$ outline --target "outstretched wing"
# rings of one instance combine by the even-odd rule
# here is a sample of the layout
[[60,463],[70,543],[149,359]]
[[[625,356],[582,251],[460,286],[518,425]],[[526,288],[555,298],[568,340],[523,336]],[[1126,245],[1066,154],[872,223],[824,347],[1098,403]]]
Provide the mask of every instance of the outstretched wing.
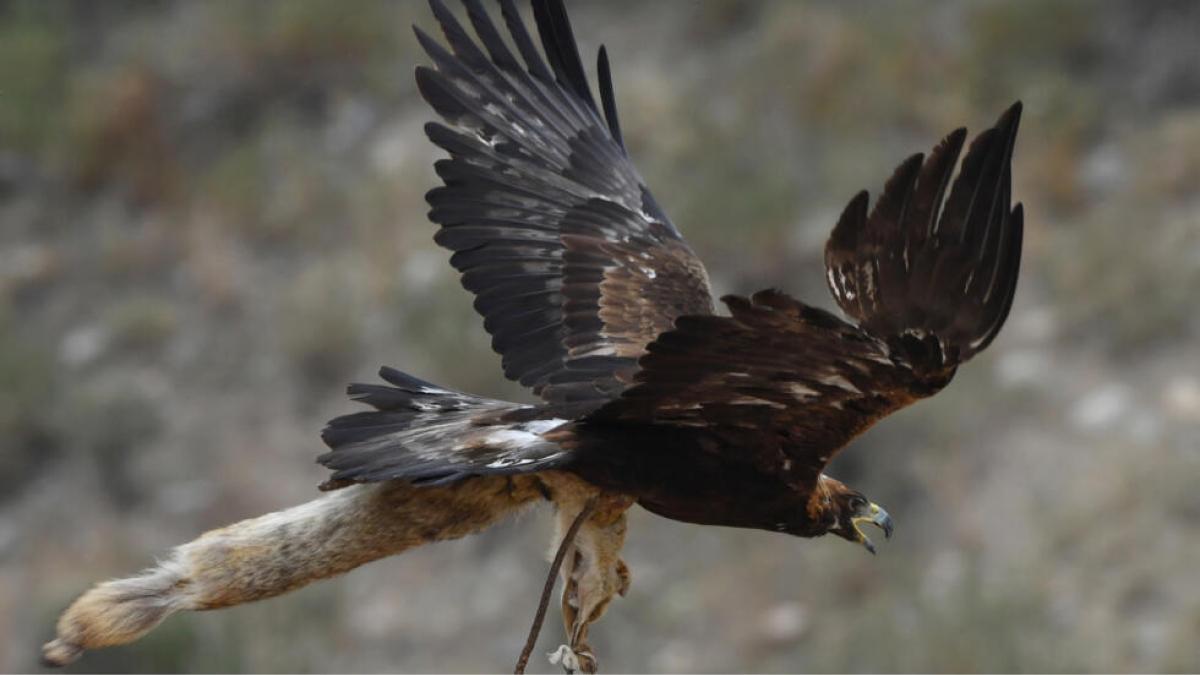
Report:
[[856,197],[833,232],[827,250],[829,280],[840,305],[861,324],[857,327],[776,291],[761,291],[751,298],[725,297],[732,316],[685,316],[649,346],[633,387],[592,414],[592,420],[699,427],[726,440],[712,445],[714,452],[738,452],[767,470],[801,485],[816,478],[835,452],[883,416],[943,388],[960,364],[987,346],[1001,326],[1011,304],[1017,278],[1022,232],[1022,207],[1010,208],[1010,161],[1020,108],[1018,104],[973,142],[943,210],[940,203],[966,133],[957,130],[944,140],[924,163],[919,155],[901,165],[868,218],[865,192]]
[[434,166],[446,185],[428,192],[431,220],[441,225],[435,241],[454,252],[450,263],[459,270],[501,358],[505,374],[551,402],[606,401],[625,388],[647,344],[683,314],[708,314],[713,307],[704,267],[656,203],[625,153],[618,123],[606,53],[601,47],[598,67],[604,122],[592,96],[561,0],[534,0],[534,12],[547,62],[539,55],[511,0],[500,2],[506,27],[524,65],[517,59],[477,0],[463,0],[478,40],[473,39],[439,0],[429,1],[445,35],[450,52],[417,28],[417,37],[437,68],[419,67],[416,75],[421,94],[447,122],[426,125],[428,137],[451,155]]
[[972,143],[943,210],[939,208],[966,134],[963,128],[946,137],[923,163],[920,153],[911,157],[896,170],[868,218],[866,191],[860,193],[847,206],[827,243],[825,255],[828,283],[839,306],[867,332],[893,340],[897,349],[908,352],[909,358],[935,359],[927,367],[964,362],[992,342],[1007,316],[1015,292],[1023,233],[1023,206],[1011,207],[1011,161],[1021,110],[1019,101],[1005,112],[994,127],[979,134]]

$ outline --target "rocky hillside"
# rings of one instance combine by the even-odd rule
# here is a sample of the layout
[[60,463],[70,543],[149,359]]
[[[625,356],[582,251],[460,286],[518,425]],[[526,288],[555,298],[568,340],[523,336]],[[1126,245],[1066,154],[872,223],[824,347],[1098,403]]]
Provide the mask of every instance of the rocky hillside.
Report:
[[[592,633],[606,671],[1151,671],[1200,669],[1200,491],[1200,314],[1200,41],[1200,5],[1183,2],[1106,3],[979,0],[935,3],[569,2],[586,53],[608,43],[629,150],[658,197],[707,263],[718,292],[749,292],[772,284],[829,309],[820,251],[839,210],[862,187],[877,192],[896,164],[960,124],[981,130],[1016,98],[1027,105],[1015,159],[1014,194],[1026,204],[1026,251],[1019,293],[1005,332],[941,395],[887,420],[839,458],[831,471],[889,508],[898,533],[874,558],[843,542],[689,526],[636,512],[626,550],[635,585]],[[324,421],[354,408],[341,392],[385,363],[471,393],[528,400],[508,381],[424,214],[437,153],[420,130],[432,114],[416,94],[411,71],[423,60],[408,25],[435,25],[419,3],[314,0],[68,3],[0,1],[0,671],[32,671],[58,611],[94,580],[132,572],[204,529],[311,499],[324,473],[314,462]],[[492,671],[510,668],[523,641],[545,570],[551,520],[540,512],[479,537],[414,552],[275,600],[225,611],[175,617],[137,646],[89,654],[78,671]],[[553,611],[539,648],[549,652],[562,638]]]

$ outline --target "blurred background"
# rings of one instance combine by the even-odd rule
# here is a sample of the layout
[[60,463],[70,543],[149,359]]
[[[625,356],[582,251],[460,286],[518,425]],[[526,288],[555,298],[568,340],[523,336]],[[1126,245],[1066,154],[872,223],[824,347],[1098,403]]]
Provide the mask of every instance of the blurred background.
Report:
[[[604,669],[611,671],[1194,671],[1200,668],[1200,325],[1200,4],[1185,2],[1045,2],[818,3],[726,1],[569,3],[586,59],[607,42],[630,155],[707,265],[719,294],[779,286],[820,307],[834,307],[823,281],[822,245],[843,205],[863,186],[877,193],[898,162],[960,125],[983,130],[1016,98],[1026,105],[1014,166],[1014,196],[1026,203],[1027,233],[1020,289],[1005,331],[943,394],[888,419],[839,457],[831,472],[888,507],[899,530],[875,558],[844,542],[684,525],[634,511],[625,553],[635,584],[592,632]],[[206,529],[312,499],[321,480],[319,430],[328,418],[354,410],[342,389],[386,364],[465,391],[526,402],[530,396],[501,376],[498,359],[424,216],[437,153],[420,130],[432,114],[416,93],[411,71],[423,61],[408,25],[436,26],[422,4],[344,1],[94,2],[0,1],[0,670],[33,670],[59,610],[95,580],[131,573]],[[544,577],[551,521],[545,509],[483,535],[412,552],[277,599],[224,611],[176,616],[135,646],[90,653],[72,671],[501,671],[516,661]],[[563,640],[553,606],[537,654]],[[553,671],[539,655],[531,668]]]

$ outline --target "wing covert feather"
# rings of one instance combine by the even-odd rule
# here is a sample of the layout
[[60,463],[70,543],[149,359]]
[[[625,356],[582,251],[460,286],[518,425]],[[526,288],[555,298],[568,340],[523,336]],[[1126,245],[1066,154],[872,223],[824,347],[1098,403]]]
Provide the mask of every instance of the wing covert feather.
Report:
[[886,343],[820,309],[810,307],[777,290],[765,290],[748,297],[724,296],[732,316],[682,316],[675,327],[650,344],[630,387],[621,396],[593,413],[590,419],[610,423],[660,424],[698,428],[732,440],[719,450],[746,456],[766,471],[783,473],[798,483],[814,480],[836,451],[884,415],[919,398],[914,389],[914,374],[906,363],[894,359]]

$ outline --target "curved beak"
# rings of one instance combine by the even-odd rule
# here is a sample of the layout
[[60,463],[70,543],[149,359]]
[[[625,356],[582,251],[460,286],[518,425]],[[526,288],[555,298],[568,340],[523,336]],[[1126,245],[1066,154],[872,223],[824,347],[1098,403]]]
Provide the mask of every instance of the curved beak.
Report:
[[876,526],[883,530],[886,539],[890,539],[894,530],[893,522],[890,516],[885,510],[874,503],[870,503],[864,514],[855,516],[852,520],[860,542],[870,553],[875,554],[876,550],[874,545],[861,529],[860,524],[868,523]]

